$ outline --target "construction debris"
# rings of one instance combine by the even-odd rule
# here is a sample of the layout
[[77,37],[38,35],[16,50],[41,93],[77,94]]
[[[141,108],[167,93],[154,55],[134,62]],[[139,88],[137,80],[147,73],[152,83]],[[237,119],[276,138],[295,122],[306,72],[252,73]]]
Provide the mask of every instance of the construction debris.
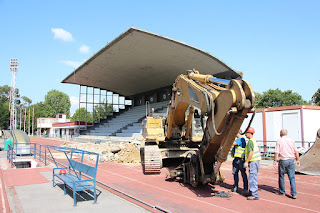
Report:
[[222,198],[228,198],[233,196],[233,195],[227,192],[224,191],[220,192],[214,193],[214,196]]
[[[126,143],[121,142],[119,143],[115,143],[109,142],[93,143],[78,143],[68,144],[66,143],[61,146],[77,149],[98,153],[100,155],[99,160],[100,163],[105,162],[110,162],[110,161],[119,163],[123,163],[138,164],[141,162],[140,155],[140,144],[138,143],[130,143],[132,142]],[[88,156],[88,159],[92,160],[94,159],[90,159],[94,156]]]

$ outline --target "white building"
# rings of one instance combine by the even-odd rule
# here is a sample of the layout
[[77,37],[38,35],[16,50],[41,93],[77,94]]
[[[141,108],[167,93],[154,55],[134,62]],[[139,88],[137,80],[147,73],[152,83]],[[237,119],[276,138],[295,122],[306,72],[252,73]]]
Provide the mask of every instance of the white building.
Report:
[[53,137],[58,138],[64,138],[68,139],[74,136],[79,136],[79,131],[85,129],[87,125],[92,125],[92,123],[87,123],[83,121],[71,121],[73,122],[57,123],[53,123],[52,128],[52,132],[54,133]]
[[43,134],[53,138],[70,138],[73,136],[78,136],[79,134],[79,130],[82,129],[86,129],[86,125],[92,125],[92,123],[88,123],[76,121],[71,121],[71,119],[66,119],[66,114],[58,113],[55,118],[49,118],[41,117],[37,119],[37,126],[38,134],[37,134],[39,137],[44,128],[44,132]]
[[41,133],[44,129],[44,134],[50,137],[55,137],[55,135],[53,131],[53,124],[56,123],[64,123],[69,122],[72,120],[66,118],[66,114],[58,113],[56,116],[56,118],[49,118],[41,117],[37,119],[37,135],[41,136],[40,135]]
[[[256,114],[251,125],[255,130],[254,136],[260,146],[275,146],[276,141],[280,136],[280,129],[288,129],[288,136],[296,141],[297,147],[302,147],[307,148],[312,145],[316,137],[317,131],[320,127],[320,106],[298,105],[294,106],[276,107],[270,108],[256,109]],[[242,131],[244,131],[248,125],[248,124],[252,115],[251,112],[248,117],[244,122],[241,128]]]

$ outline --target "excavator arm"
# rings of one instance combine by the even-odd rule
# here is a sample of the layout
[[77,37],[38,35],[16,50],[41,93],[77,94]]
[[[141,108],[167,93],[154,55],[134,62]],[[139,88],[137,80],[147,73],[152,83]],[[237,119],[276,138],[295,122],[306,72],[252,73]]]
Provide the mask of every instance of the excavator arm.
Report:
[[189,160],[170,172],[172,178],[182,179],[185,183],[189,183],[195,187],[199,184],[214,183],[219,179],[220,169],[221,164],[226,161],[228,153],[239,130],[242,124],[243,120],[247,117],[247,113],[252,110],[255,99],[253,90],[248,82],[243,80],[231,80],[217,79],[210,75],[203,75],[196,71],[189,71],[188,75],[179,75],[173,86],[172,92],[172,98],[167,118],[165,135],[168,140],[177,139],[182,136],[189,137],[188,131],[183,132],[183,126],[187,126],[187,131],[191,122],[185,121],[185,112],[190,106],[199,109],[201,113],[204,134],[198,151],[190,156]]

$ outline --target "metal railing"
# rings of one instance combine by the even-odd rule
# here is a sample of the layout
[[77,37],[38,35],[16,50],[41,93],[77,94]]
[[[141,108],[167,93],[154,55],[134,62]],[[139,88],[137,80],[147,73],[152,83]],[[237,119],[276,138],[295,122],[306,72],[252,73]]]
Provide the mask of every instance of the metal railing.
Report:
[[[50,162],[46,159],[51,157],[47,156],[47,150],[45,145],[43,145],[35,143],[13,143],[9,145],[8,146],[7,155],[7,159],[12,167],[14,167],[14,163],[17,155],[23,156],[33,156],[34,159],[38,159],[40,162],[44,162],[45,165],[48,165]],[[26,154],[21,154],[21,149],[25,149],[24,150],[23,152]]]
[[11,168],[14,167],[14,162],[16,154],[12,145],[8,145],[7,154],[7,161],[8,159],[10,166],[11,164]]
[[[265,159],[269,159],[274,157],[274,153],[275,149],[276,141],[269,141],[257,140],[258,145],[263,158]],[[301,150],[302,154],[308,150],[315,142],[303,141],[297,141],[295,142],[298,149]]]

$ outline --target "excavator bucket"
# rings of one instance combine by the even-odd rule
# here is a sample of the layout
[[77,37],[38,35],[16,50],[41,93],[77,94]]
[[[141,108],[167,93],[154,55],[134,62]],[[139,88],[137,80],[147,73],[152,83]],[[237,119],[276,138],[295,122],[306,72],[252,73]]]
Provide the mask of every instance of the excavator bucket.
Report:
[[320,175],[320,168],[319,164],[320,160],[320,129],[318,129],[315,143],[311,146],[309,150],[303,155],[301,156],[300,161],[301,164],[300,167],[296,167],[296,170],[299,172],[309,175]]

